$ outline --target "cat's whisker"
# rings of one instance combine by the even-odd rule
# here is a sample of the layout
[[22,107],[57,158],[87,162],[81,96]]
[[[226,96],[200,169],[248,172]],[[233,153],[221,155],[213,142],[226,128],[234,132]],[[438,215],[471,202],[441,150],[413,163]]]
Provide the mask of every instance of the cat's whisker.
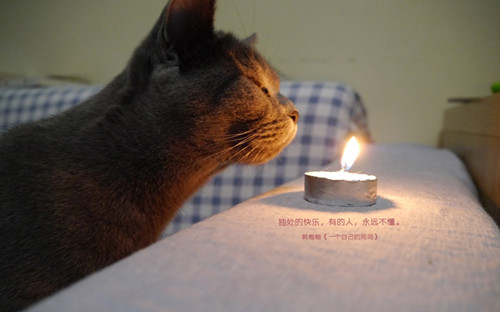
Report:
[[[250,150],[250,151],[245,154],[244,158],[249,158],[252,153],[257,149],[257,146],[256,146]],[[253,160],[255,160],[259,158],[259,156],[262,151],[262,150],[256,154],[253,158]]]
[[234,0],[231,0],[234,7],[237,15],[238,17],[242,28],[245,36],[246,38],[248,35],[242,19],[239,11],[238,8],[235,3]]
[[[252,133],[246,137],[237,141],[239,142],[225,149],[219,151],[213,154],[209,155],[204,158],[204,160],[211,159],[215,159],[216,156],[222,155],[228,153],[232,150],[238,148],[238,147],[247,143],[255,139],[258,135],[258,133]],[[234,156],[230,158],[231,159],[235,158],[234,157]]]
[[240,140],[246,136],[255,132],[255,130],[249,130],[249,131],[237,134],[229,135],[222,135],[214,137],[211,138],[217,139],[235,140],[234,141]]
[[[257,136],[256,134],[256,136],[247,138],[245,141],[240,142],[237,144],[227,149],[227,153],[228,152],[232,150],[235,149],[240,146],[250,142],[250,141],[254,140]],[[230,159],[233,159],[241,153],[245,151],[245,149],[249,148],[251,146],[249,145],[248,145],[244,147],[239,151],[233,155]]]
[[241,158],[243,159],[247,157],[252,151],[256,149],[256,147],[254,147],[248,152],[244,151],[249,148],[250,148],[250,145],[246,146],[239,151],[233,155],[231,157],[229,160],[235,159],[236,157],[245,152],[245,154]]
[[[246,138],[238,143],[228,148],[224,151],[222,152],[229,152],[234,149],[240,147],[240,146],[250,142],[258,137],[259,137],[260,133],[257,131],[256,131],[250,135]],[[250,147],[250,145],[248,145],[244,147],[230,158],[229,160],[231,160],[235,158],[240,154]],[[256,147],[252,148],[255,149]]]
[[[276,127],[276,122],[271,122],[262,127],[258,129],[254,129],[244,132],[246,135],[242,139],[242,133],[236,135],[234,142],[239,142],[231,146],[230,147],[208,156],[208,158],[213,158],[219,155],[231,152],[232,150],[237,148],[249,142],[254,140],[259,137],[269,129],[274,130],[274,127]],[[258,146],[254,146],[249,152],[248,150],[249,146],[245,146],[239,151],[230,157],[228,161],[236,158],[243,153],[247,153],[241,158],[249,158],[254,151],[258,149]],[[254,154],[253,160],[259,159],[264,150],[260,150],[255,156]],[[231,142],[231,140],[228,141]]]
[[[205,161],[209,159],[215,160],[216,162],[220,161],[217,159],[217,156],[223,155],[228,153],[232,150],[236,148],[238,146],[232,146],[230,147],[225,149],[217,152],[213,154],[207,156],[202,160],[200,161]],[[238,153],[242,152],[240,151],[234,155],[231,156],[227,161],[234,159]]]
[[[313,14],[312,6],[306,5],[306,9],[298,10],[294,11],[299,13],[296,13],[292,16],[288,18],[288,24],[284,23],[280,23],[280,28],[284,29],[279,37],[280,39],[275,41],[275,46],[274,51],[269,54],[268,58],[272,63],[280,51],[282,47],[284,42],[288,41],[290,35],[294,33],[294,29],[303,29],[306,22],[311,20],[311,14]],[[301,5],[301,3],[299,2],[296,4]],[[294,23],[296,26],[291,27]]]
[[254,0],[253,3],[252,21],[252,33],[255,33],[255,23],[256,15],[255,17],[256,7],[256,0]]
[[260,131],[257,129],[249,129],[249,130],[233,134],[229,134],[213,136],[212,138],[222,139],[226,139],[237,138],[248,134],[255,133],[256,131]]
[[[241,154],[245,152],[245,149],[247,149],[251,146],[247,146],[245,147],[233,155],[231,157],[229,160],[232,160],[236,158]],[[248,153],[247,153],[241,158],[245,158]]]

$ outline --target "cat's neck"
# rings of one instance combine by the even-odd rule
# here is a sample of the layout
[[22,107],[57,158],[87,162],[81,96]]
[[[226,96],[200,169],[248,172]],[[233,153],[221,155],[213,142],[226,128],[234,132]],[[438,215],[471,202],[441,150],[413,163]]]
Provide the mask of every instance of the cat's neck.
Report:
[[207,160],[195,159],[185,154],[179,154],[180,157],[171,160],[162,172],[157,173],[160,177],[161,184],[157,192],[153,189],[149,189],[150,195],[150,200],[156,203],[149,207],[152,211],[145,214],[148,216],[161,216],[155,220],[151,220],[152,224],[157,223],[157,235],[161,234],[165,227],[173,218],[182,205],[204,184],[215,174],[221,171],[224,167],[212,160],[206,159]]
[[214,175],[224,169],[226,167],[218,163],[214,160],[206,158],[202,158],[195,156],[193,157],[194,153],[180,153],[178,158],[170,161],[169,162],[163,174],[164,184],[162,191],[165,201],[165,207],[176,210],[204,184]]
[[[143,100],[148,98],[148,93],[142,93],[140,98],[135,98],[132,92],[122,93],[129,98],[122,100],[128,103],[124,106],[103,110],[106,116],[92,131],[101,137],[99,141],[102,145],[103,153],[107,154],[107,159],[117,160],[117,164],[108,164],[109,172],[105,173],[114,179],[124,179],[114,185],[122,189],[110,190],[110,193],[116,193],[128,198],[128,202],[132,203],[130,208],[135,209],[151,223],[152,227],[144,226],[154,230],[159,236],[168,222],[170,222],[184,202],[190,198],[205,182],[215,174],[225,168],[229,164],[222,164],[214,158],[207,154],[207,147],[196,141],[196,133],[177,133],[178,128],[172,129],[163,125],[164,121],[155,119],[159,116],[148,115],[147,111],[152,111]],[[127,80],[117,78],[109,90],[115,90]],[[103,98],[119,95],[103,90]],[[132,217],[128,222],[141,222]],[[123,171],[132,173],[124,176]],[[123,150],[124,144],[128,150]],[[192,128],[192,124],[186,127]]]

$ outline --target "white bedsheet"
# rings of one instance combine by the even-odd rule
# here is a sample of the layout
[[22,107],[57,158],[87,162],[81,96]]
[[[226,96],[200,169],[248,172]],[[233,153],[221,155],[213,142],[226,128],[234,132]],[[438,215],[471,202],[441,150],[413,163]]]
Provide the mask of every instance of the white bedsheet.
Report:
[[[450,152],[416,145],[378,145],[366,147],[352,171],[361,171],[378,176],[378,197],[376,206],[360,208],[319,206],[303,200],[303,180],[299,179],[271,193],[249,201],[180,232],[92,276],[34,307],[31,311],[500,311],[500,231],[478,202],[475,189],[461,162]],[[338,170],[336,163],[331,169]]]

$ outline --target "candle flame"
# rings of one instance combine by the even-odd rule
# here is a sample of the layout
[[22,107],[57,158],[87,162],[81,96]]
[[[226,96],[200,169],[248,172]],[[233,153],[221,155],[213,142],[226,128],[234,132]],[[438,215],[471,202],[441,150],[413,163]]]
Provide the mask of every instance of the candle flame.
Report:
[[360,152],[360,148],[359,144],[354,136],[353,135],[345,147],[341,161],[342,170],[348,170],[351,168]]

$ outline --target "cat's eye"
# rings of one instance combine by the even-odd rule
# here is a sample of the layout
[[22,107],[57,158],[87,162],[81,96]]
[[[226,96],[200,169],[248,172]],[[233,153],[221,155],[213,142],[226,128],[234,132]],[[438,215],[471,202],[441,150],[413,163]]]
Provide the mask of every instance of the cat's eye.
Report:
[[264,94],[269,95],[269,91],[266,87],[262,87],[262,89],[261,89]]

